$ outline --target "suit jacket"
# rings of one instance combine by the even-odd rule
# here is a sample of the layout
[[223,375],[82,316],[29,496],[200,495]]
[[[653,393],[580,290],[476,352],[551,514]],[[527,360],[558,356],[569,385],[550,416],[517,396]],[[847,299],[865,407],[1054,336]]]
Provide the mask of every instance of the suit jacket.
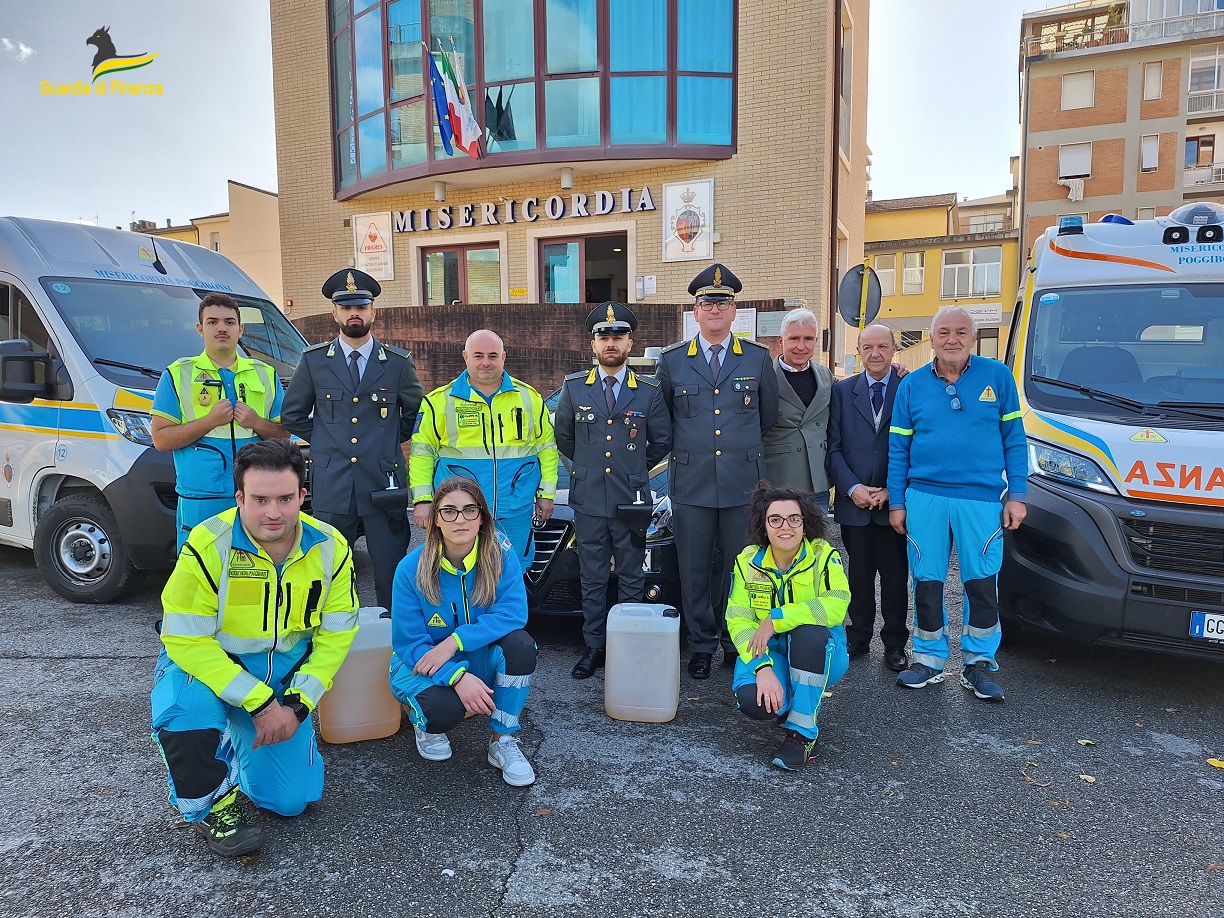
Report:
[[671,451],[671,420],[658,381],[638,376],[630,369],[621,385],[613,411],[608,413],[601,376],[597,367],[589,371],[568,375],[562,385],[554,426],[558,450],[573,461],[568,505],[583,514],[615,519],[618,505],[636,502],[639,496],[648,507],[652,505],[649,484],[649,470]]
[[774,425],[778,411],[777,379],[771,367],[768,349],[752,341],[735,337],[722,360],[718,376],[715,380],[696,337],[664,349],[656,375],[672,417],[672,457],[669,470],[670,495],[673,502],[713,508],[744,506],[757,481],[768,476],[762,448],[762,435]]
[[358,515],[375,513],[370,492],[388,488],[389,478],[399,487],[406,487],[405,463],[400,443],[410,440],[423,393],[410,354],[374,340],[370,358],[358,386],[354,391],[349,368],[337,339],[307,349],[292,378],[283,403],[282,422],[289,431],[310,443],[312,507],[315,511],[348,514],[355,488]]
[[829,484],[826,472],[827,432],[830,398],[834,380],[829,368],[813,362],[809,363],[816,376],[817,388],[811,403],[805,406],[786,378],[786,373],[777,357],[773,362],[779,393],[779,409],[777,421],[764,438],[765,456],[770,480],[773,484],[820,492],[828,490]]
[[871,524],[888,525],[888,506],[870,512],[859,507],[850,499],[849,491],[856,483],[878,488],[887,486],[887,473],[889,446],[889,430],[894,400],[899,382],[895,372],[891,375],[886,391],[878,429],[874,426],[869,382],[861,372],[837,383],[833,388],[829,424],[828,470],[836,490],[834,513],[839,524],[857,526]]

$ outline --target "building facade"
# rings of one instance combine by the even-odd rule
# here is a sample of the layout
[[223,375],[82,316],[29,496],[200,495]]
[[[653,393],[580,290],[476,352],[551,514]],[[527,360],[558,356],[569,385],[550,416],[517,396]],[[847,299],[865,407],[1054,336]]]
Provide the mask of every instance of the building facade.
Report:
[[[321,281],[338,267],[357,264],[381,280],[381,307],[538,306],[540,316],[611,298],[631,304],[683,304],[690,279],[713,260],[727,264],[744,282],[743,298],[806,305],[827,320],[838,276],[861,259],[865,181],[868,0],[802,0],[785,8],[753,0],[273,0],[272,20],[284,289],[295,320],[331,309],[318,292]],[[454,143],[448,155],[432,96],[432,68],[453,72],[479,123],[480,149],[474,158]],[[839,361],[845,338],[838,329],[827,342],[826,359]],[[765,340],[778,332],[769,322],[747,331]],[[509,340],[526,330],[493,325]]]
[[1021,28],[1022,251],[1027,253],[1037,235],[1065,215],[1079,214],[1092,222],[1111,212],[1133,219],[1164,215],[1188,200],[1224,200],[1224,11],[1217,0],[1098,0],[1070,4],[1023,16]]

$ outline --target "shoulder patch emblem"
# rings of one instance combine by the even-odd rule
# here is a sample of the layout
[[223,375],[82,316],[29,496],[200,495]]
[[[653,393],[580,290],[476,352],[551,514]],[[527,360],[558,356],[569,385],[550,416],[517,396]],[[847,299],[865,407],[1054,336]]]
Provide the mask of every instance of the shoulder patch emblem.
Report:
[[984,402],[997,402],[997,397],[992,387],[988,385],[983,391],[979,398],[979,401]]
[[436,611],[427,623],[427,626],[432,627],[445,627],[446,623]]

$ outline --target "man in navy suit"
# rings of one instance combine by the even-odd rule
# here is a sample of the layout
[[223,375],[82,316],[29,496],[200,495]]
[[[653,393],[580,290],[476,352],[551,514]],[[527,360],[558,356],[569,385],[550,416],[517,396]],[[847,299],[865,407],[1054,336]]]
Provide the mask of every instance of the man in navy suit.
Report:
[[897,672],[907,667],[908,564],[905,538],[889,526],[887,479],[890,419],[899,377],[891,365],[896,349],[891,329],[877,323],[860,332],[858,350],[864,371],[837,383],[833,388],[830,406],[827,467],[836,491],[834,511],[848,555],[848,577],[851,594],[846,631],[847,645],[851,659],[867,655],[876,618],[875,583],[877,572],[880,579],[881,638],[885,648],[885,665]]

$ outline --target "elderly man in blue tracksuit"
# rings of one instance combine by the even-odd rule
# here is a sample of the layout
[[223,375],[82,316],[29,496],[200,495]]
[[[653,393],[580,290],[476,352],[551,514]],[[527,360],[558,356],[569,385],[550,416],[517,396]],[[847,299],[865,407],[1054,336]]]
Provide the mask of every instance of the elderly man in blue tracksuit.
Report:
[[974,321],[964,307],[950,306],[938,310],[931,324],[932,363],[906,376],[898,386],[891,420],[888,483],[890,525],[907,538],[915,601],[912,664],[897,677],[900,686],[917,689],[942,681],[950,645],[944,591],[952,541],[956,544],[967,609],[961,633],[962,685],[984,700],[1003,702],[1005,693],[993,675],[1001,636],[996,579],[1002,563],[1002,530],[1016,530],[1025,519],[1028,469],[1027,447],[1017,389],[1009,369],[999,361],[972,354],[977,337]]

